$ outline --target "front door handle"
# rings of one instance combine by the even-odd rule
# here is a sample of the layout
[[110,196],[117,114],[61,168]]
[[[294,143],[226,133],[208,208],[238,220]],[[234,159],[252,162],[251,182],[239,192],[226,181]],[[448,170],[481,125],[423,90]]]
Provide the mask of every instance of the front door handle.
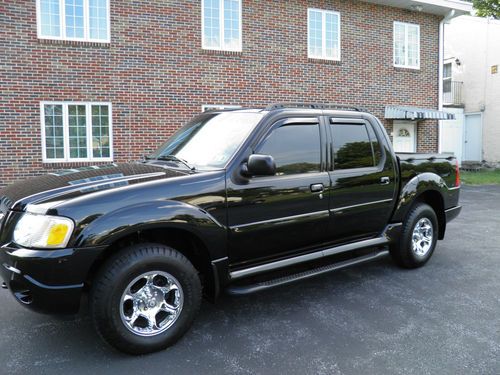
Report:
[[310,188],[311,192],[322,192],[324,189],[324,185],[321,183],[317,183],[319,184],[314,184],[310,185]]
[[384,185],[388,185],[390,182],[390,178],[388,177],[381,177],[380,182],[380,184]]

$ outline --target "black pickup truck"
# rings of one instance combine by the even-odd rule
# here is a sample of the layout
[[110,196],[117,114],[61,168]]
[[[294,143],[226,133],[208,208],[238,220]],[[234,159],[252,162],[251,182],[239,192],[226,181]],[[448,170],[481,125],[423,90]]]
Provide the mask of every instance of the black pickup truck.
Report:
[[278,104],[264,108],[206,112],[183,127],[153,154],[136,163],[105,165],[60,171],[9,186],[0,191],[0,273],[3,283],[20,303],[37,311],[52,313],[77,313],[83,295],[88,295],[90,311],[97,330],[105,340],[120,350],[134,354],[155,351],[171,345],[187,331],[199,309],[202,295],[214,300],[222,291],[236,295],[251,293],[390,255],[401,267],[414,268],[424,265],[432,255],[438,239],[443,239],[447,223],[459,214],[459,171],[453,155],[427,154],[395,154],[383,126],[376,117],[359,109],[316,105],[290,105]]

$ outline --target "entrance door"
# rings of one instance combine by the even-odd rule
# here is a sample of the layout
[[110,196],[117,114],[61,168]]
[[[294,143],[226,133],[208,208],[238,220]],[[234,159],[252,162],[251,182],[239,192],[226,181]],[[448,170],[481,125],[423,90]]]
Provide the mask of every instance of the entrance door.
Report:
[[454,108],[446,107],[444,111],[455,114],[455,120],[440,120],[440,130],[439,134],[440,142],[440,152],[445,153],[453,153],[456,157],[460,166],[463,159],[463,149],[464,141],[463,137],[464,133],[464,124],[465,120],[464,116],[464,112],[462,108]]
[[478,113],[478,114],[465,114],[464,141],[464,150],[463,161],[473,161],[480,162],[482,159],[482,114]]
[[416,152],[415,122],[407,121],[395,121],[393,128],[393,145],[395,152],[406,152],[411,153]]

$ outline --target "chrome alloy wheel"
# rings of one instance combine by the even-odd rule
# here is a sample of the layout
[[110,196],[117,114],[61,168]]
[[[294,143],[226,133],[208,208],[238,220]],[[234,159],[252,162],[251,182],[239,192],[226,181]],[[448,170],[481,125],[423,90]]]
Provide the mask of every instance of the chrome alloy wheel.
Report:
[[172,326],[179,316],[183,306],[183,295],[182,288],[177,279],[168,273],[160,271],[152,271],[140,275],[130,282],[122,295],[120,303],[120,313],[121,319],[125,326],[132,332],[137,335],[149,337],[157,335],[165,331]]
[[424,217],[419,220],[416,224],[413,230],[412,237],[412,249],[415,254],[420,257],[424,257],[430,250],[432,246],[433,240],[433,227],[432,223],[429,219]]

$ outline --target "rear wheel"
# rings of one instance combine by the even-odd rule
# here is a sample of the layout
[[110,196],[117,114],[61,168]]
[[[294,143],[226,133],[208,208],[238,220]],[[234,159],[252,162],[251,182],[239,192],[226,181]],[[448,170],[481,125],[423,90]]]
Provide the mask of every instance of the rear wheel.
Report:
[[406,268],[415,268],[423,266],[429,260],[433,253],[436,245],[438,234],[438,223],[436,214],[430,206],[424,203],[417,203],[411,210],[403,224],[402,232],[398,242],[390,246],[390,250],[393,260],[400,266]]
[[119,350],[132,354],[143,354],[163,349],[173,344],[189,329],[199,309],[201,302],[201,284],[197,271],[185,256],[174,249],[160,244],[140,244],[124,249],[107,261],[97,276],[91,293],[90,304],[93,321],[98,332],[104,340]]

